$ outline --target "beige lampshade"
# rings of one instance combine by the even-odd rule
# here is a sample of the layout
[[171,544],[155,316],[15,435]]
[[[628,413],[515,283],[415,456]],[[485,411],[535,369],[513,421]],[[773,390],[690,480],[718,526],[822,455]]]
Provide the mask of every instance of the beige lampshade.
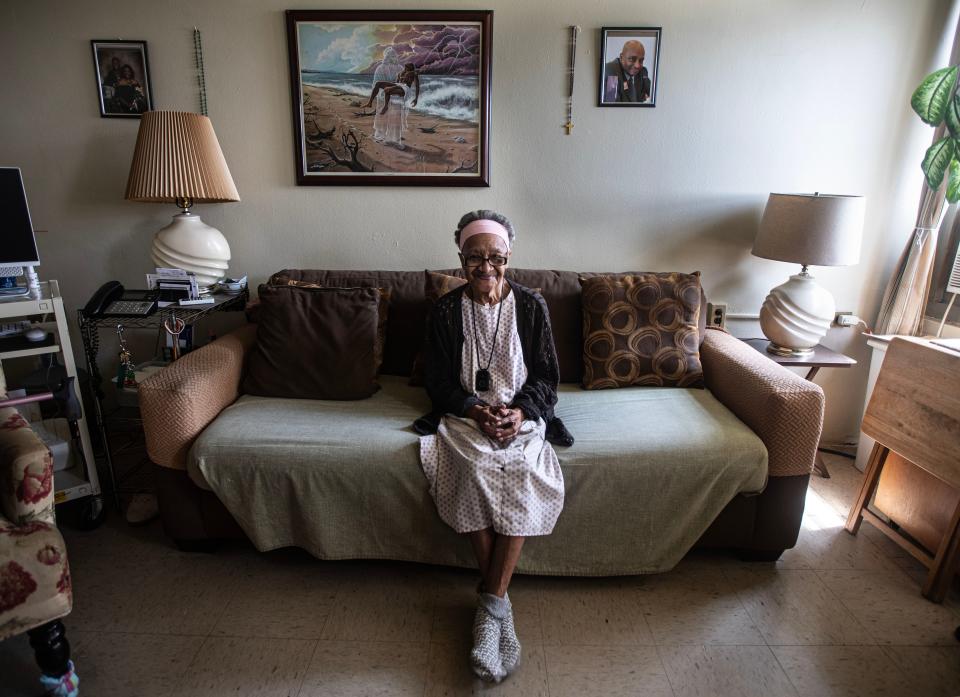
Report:
[[787,194],[771,193],[768,200],[752,250],[753,255],[764,258],[807,265],[826,266],[841,266],[858,264],[865,209],[865,198],[860,196],[822,194]]
[[190,199],[195,203],[240,201],[238,193],[209,118],[196,113],[168,111],[150,111],[142,115],[125,197],[128,200],[144,202],[175,202],[179,199]]

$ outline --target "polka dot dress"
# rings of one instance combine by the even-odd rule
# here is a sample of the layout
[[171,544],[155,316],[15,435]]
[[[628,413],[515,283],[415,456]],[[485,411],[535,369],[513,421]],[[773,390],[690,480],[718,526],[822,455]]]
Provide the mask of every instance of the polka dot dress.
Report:
[[[546,535],[551,532],[563,507],[564,485],[558,459],[551,445],[545,441],[545,424],[542,419],[524,421],[514,440],[503,446],[484,434],[473,419],[455,417],[448,414],[443,417],[437,433],[420,438],[421,463],[441,519],[461,534],[491,527],[499,534],[518,536]],[[509,404],[528,378],[516,324],[516,301],[512,292],[503,299],[499,333],[496,329],[499,305],[485,306],[475,303],[464,293],[463,299],[464,343],[462,357],[461,382],[464,389],[491,405]],[[490,346],[496,331],[496,345],[490,363],[490,390],[476,391],[474,383],[476,371],[490,360]],[[476,320],[476,339],[474,335],[474,312]]]

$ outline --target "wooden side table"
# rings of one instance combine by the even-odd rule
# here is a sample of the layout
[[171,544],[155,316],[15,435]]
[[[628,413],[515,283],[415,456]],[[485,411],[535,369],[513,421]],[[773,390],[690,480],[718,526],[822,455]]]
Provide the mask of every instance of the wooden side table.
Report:
[[[741,339],[746,343],[776,363],[788,367],[805,367],[810,368],[804,378],[811,382],[821,368],[847,368],[856,365],[857,361],[843,354],[834,351],[822,345],[818,344],[810,355],[797,357],[791,356],[782,356],[770,353],[766,350],[770,343],[767,339]],[[825,478],[829,478],[829,473],[818,449],[813,470]]]

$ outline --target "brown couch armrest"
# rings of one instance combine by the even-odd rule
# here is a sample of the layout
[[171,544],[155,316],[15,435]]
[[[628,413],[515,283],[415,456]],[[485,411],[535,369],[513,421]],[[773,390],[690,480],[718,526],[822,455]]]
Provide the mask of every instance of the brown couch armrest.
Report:
[[723,331],[708,329],[700,351],[706,386],[713,395],[759,436],[768,450],[770,477],[810,474],[812,470],[823,424],[824,396],[820,387],[767,358],[744,342]]
[[152,461],[159,465],[175,469],[186,469],[186,454],[196,438],[219,413],[238,398],[246,357],[256,339],[256,325],[248,324],[189,354],[145,380],[138,389],[147,450]]

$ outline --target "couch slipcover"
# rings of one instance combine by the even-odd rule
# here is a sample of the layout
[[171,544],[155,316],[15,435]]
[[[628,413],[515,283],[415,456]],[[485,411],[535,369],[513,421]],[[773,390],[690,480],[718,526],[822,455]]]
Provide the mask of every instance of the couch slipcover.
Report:
[[[423,389],[408,386],[404,378],[382,376],[382,389],[370,399],[350,402],[281,399],[244,396],[221,413],[202,433],[189,453],[188,470],[196,485],[213,490],[260,551],[294,545],[324,559],[355,558],[397,559],[472,567],[476,565],[468,542],[440,521],[419,464],[418,441],[409,424],[430,407]],[[567,502],[552,536],[528,540],[518,568],[521,572],[564,575],[603,575],[659,572],[672,569],[737,493],[762,491],[767,477],[767,452],[760,439],[707,391],[648,387],[593,391],[562,385],[557,410],[577,439],[575,447],[557,449],[566,482]]]

